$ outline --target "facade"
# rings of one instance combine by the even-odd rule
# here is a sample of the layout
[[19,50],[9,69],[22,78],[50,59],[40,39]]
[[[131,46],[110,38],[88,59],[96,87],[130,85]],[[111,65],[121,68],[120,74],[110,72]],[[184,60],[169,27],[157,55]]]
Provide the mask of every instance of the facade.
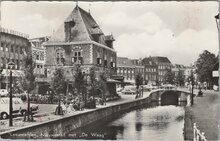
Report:
[[134,60],[124,57],[118,57],[117,60],[117,75],[119,76],[123,76],[124,78],[124,82],[128,82],[134,84],[135,84],[135,76],[139,73],[141,73],[143,77],[144,75],[144,66],[142,66],[141,62],[138,60],[132,59]]
[[158,67],[158,82],[161,83],[163,82],[165,74],[166,74],[167,69],[171,69],[172,65],[170,61],[167,57],[155,56],[156,57],[152,57],[153,61],[155,62]]
[[49,40],[49,37],[38,37],[40,38],[36,38],[30,39],[31,44],[32,56],[34,58],[36,65],[35,71],[35,75],[38,77],[44,76],[45,74],[45,66],[44,68],[46,61],[46,49],[43,45],[43,43]]
[[7,76],[9,76],[9,66],[7,65],[10,61],[15,63],[13,64],[15,64],[13,68],[12,69],[13,75],[18,76],[22,71],[21,72],[23,62],[24,52],[27,52],[30,48],[31,45],[28,39],[28,35],[13,30],[3,29],[5,28],[0,28],[0,67],[2,71],[2,76],[0,82],[0,89],[7,89],[8,87],[9,81],[7,80]]
[[171,69],[172,71],[175,75],[176,77],[180,71],[183,73],[183,76],[186,69],[187,68],[183,65],[179,64],[173,64]]
[[156,63],[155,63],[151,57],[146,57],[148,58],[144,58],[142,61],[143,66],[144,64],[144,76],[145,84],[157,85],[158,81],[157,83],[158,79],[158,67]]
[[[97,78],[101,73],[105,72],[107,75],[107,79],[111,79],[111,76],[116,75],[116,58],[117,54],[113,46],[114,39],[113,35],[105,35],[99,26],[91,15],[91,14],[82,9],[77,5],[63,23],[44,45],[46,48],[47,55],[45,65],[47,78],[51,78],[56,68],[60,67],[64,68],[64,74],[68,82],[71,83],[74,81],[74,72],[76,65],[80,65],[84,74],[89,74],[90,67],[94,67]],[[112,85],[111,83],[107,85]],[[116,89],[114,93],[116,94]]]
[[98,75],[102,72],[107,72],[109,77],[116,74],[116,52],[113,47],[113,43],[114,39],[112,35],[104,35],[98,24],[96,22],[91,15],[91,14],[76,6],[64,22],[60,27],[51,37],[44,45],[46,48],[47,56],[46,65],[47,71],[47,75],[50,76],[57,66],[62,66],[65,70],[65,76],[68,78],[73,78],[72,73],[74,69],[76,64],[80,64],[82,67],[84,72],[88,73],[90,67],[95,67],[96,72]]

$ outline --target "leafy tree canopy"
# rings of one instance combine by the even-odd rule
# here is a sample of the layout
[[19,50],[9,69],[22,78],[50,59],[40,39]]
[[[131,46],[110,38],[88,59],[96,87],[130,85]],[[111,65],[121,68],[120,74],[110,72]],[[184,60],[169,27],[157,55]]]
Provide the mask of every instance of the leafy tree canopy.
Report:
[[135,78],[135,86],[136,84],[138,90],[139,86],[143,84],[143,78],[141,74],[142,73],[138,73]]
[[66,83],[64,75],[64,70],[61,68],[56,68],[56,69],[53,75],[51,83],[51,86],[55,93],[56,94],[58,94],[65,93],[65,89]]
[[172,69],[166,69],[166,72],[164,76],[164,83],[167,84],[174,84],[175,82],[175,74],[170,70]]
[[196,72],[198,75],[198,79],[200,82],[211,81],[212,77],[212,71],[215,64],[218,60],[219,59],[215,56],[216,55],[206,50],[204,51],[199,56],[199,57],[196,62]]

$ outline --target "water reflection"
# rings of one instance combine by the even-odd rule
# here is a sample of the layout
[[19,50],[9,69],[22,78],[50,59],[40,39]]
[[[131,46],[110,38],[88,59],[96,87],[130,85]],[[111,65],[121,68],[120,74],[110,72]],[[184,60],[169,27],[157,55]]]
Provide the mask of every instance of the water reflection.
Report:
[[[148,140],[153,141],[151,140],[163,141],[168,140],[183,141],[183,123],[184,111],[183,107],[169,106],[159,106],[157,107],[147,108],[143,108],[136,110],[128,112],[130,113],[116,115],[111,117],[110,119],[106,119],[94,124],[73,132],[71,133],[81,132],[89,134],[89,136],[82,139],[109,139],[114,140],[118,139],[141,140]],[[104,136],[94,136],[90,133],[96,133]],[[77,138],[82,138],[78,137],[74,137]]]

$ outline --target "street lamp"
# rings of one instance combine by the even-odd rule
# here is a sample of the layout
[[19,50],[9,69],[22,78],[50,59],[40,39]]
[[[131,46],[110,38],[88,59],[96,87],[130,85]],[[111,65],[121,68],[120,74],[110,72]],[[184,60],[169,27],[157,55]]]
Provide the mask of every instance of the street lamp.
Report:
[[191,69],[190,81],[191,83],[192,88],[191,93],[191,105],[193,105],[194,101],[193,96],[194,82],[193,70]]
[[218,13],[215,17],[217,28],[219,33],[219,15]]
[[9,125],[10,127],[13,126],[13,117],[11,116],[13,116],[12,112],[13,114],[13,109],[12,94],[12,69],[15,64],[13,62],[9,62],[8,65],[10,68],[10,94],[9,109]]

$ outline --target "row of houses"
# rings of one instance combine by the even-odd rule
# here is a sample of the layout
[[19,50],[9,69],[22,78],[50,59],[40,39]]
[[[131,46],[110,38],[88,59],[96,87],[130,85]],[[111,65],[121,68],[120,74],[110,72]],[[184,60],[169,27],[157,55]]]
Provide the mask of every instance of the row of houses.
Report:
[[[90,13],[82,9],[77,5],[67,17],[61,26],[50,36],[28,39],[28,35],[14,31],[1,28],[0,49],[0,64],[1,70],[9,70],[7,64],[11,61],[15,63],[13,70],[19,72],[22,68],[24,52],[32,51],[32,56],[36,63],[35,73],[37,77],[37,88],[36,93],[47,88],[47,86],[56,68],[60,67],[64,68],[64,73],[66,78],[70,84],[74,82],[74,72],[75,66],[80,64],[84,73],[88,74],[91,67],[94,67],[97,77],[104,71],[107,75],[108,80],[107,82],[109,87],[115,87],[116,80],[115,82],[113,79],[123,82],[134,83],[135,77],[139,72],[142,76],[145,84],[151,84],[156,85],[157,82],[162,83],[167,69],[172,69],[175,73],[181,69],[185,71],[187,67],[180,65],[173,65],[167,57],[156,56],[148,57],[141,59],[131,59],[124,57],[117,57],[117,53],[114,48],[113,43],[115,40],[112,34],[105,35],[98,24],[94,19]],[[4,89],[8,87],[7,77],[1,77],[0,84],[0,89]],[[1,76],[5,76],[4,72]],[[45,93],[43,91],[39,93]]]
[[186,66],[178,64],[172,64],[170,60],[166,57],[158,56],[152,56],[141,59],[131,59],[124,57],[117,57],[117,75],[122,76],[124,77],[124,81],[130,83],[135,83],[135,76],[139,73],[142,75],[144,84],[148,84],[155,85],[164,83],[164,77],[167,72],[168,68],[170,70],[177,76],[180,71],[183,75],[185,79],[187,79],[191,73],[192,68],[193,70],[196,69],[192,66]]

